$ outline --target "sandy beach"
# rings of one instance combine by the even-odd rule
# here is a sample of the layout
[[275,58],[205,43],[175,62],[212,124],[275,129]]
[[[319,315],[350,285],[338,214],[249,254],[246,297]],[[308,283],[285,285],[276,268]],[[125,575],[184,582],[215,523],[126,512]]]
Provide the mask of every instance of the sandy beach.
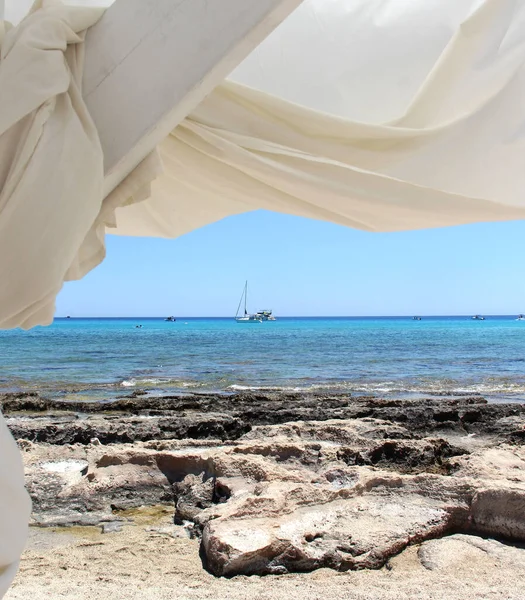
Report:
[[[525,575],[524,551],[502,546],[497,542],[486,542],[486,548],[477,546],[478,538],[459,536],[424,543],[423,547],[411,547],[389,561],[388,567],[377,570],[354,571],[343,573],[322,569],[310,573],[273,576],[238,576],[232,579],[217,578],[204,571],[198,555],[199,541],[146,531],[151,522],[146,525],[137,520],[136,524],[125,527],[121,533],[102,535],[98,529],[52,530],[32,529],[30,542],[22,561],[20,572],[6,600],[70,598],[77,600],[173,600],[219,599],[224,600],[275,600],[279,599],[302,600],[399,600],[404,598],[442,600],[462,599],[467,600],[496,599],[519,600],[523,598]],[[436,564],[432,570],[422,565],[420,557],[422,549],[431,551],[436,557]],[[157,522],[169,526],[169,517]]]

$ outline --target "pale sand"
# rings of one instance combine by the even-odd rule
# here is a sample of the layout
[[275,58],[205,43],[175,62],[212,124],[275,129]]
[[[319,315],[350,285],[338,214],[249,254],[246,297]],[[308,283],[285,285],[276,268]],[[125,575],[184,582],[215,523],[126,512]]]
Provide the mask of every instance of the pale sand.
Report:
[[395,599],[476,600],[498,599],[521,600],[525,599],[525,561],[520,561],[522,550],[509,549],[512,560],[500,560],[481,550],[455,551],[451,541],[451,555],[444,551],[445,560],[436,570],[429,570],[420,563],[417,547],[411,547],[390,561],[389,565],[381,570],[339,573],[324,568],[313,573],[258,577],[239,576],[232,579],[216,578],[205,571],[199,558],[199,541],[146,530],[153,526],[183,535],[183,529],[171,525],[172,513],[167,510],[159,517],[136,515],[134,523],[126,524],[120,533],[101,534],[99,528],[33,529],[28,547],[23,557],[19,574],[5,600],[35,600],[63,598],[88,600],[189,600],[202,599],[225,600],[391,600]]

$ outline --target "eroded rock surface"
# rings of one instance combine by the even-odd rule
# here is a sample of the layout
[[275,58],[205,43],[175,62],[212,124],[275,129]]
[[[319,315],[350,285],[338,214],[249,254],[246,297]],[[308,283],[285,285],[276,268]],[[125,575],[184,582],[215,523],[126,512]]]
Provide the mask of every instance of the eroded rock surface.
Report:
[[155,397],[133,394],[128,397],[119,397],[110,402],[67,402],[45,398],[35,393],[0,395],[0,408],[9,420],[9,425],[15,438],[55,444],[88,443],[95,436],[103,443],[124,443],[163,439],[210,439],[233,440],[245,434],[254,426],[280,424],[299,421],[317,421],[374,418],[405,426],[405,436],[433,432],[451,432],[492,435],[513,443],[523,443],[525,439],[525,404],[489,404],[481,396],[449,397],[436,397],[419,400],[384,400],[379,398],[338,395],[291,393],[275,393],[206,394]]
[[[28,488],[34,500],[34,523],[42,525],[96,524],[126,521],[129,508],[162,504],[172,506],[174,522],[186,525],[200,537],[205,566],[215,575],[274,574],[328,567],[339,570],[378,568],[410,544],[420,544],[421,561],[431,569],[440,568],[445,558],[438,541],[454,538],[464,554],[481,551],[471,544],[473,533],[520,542],[525,540],[525,451],[520,432],[524,430],[525,413],[521,405],[487,405],[478,398],[433,399],[419,403],[345,398],[306,399],[248,398],[222,399],[212,412],[198,412],[211,405],[209,397],[157,399],[149,404],[144,396],[117,400],[122,414],[92,408],[86,418],[34,396],[22,399],[27,412],[19,410],[18,398],[3,399],[8,418],[25,457]],[[285,419],[284,415],[320,415],[321,420]],[[70,432],[84,431],[80,439]]]

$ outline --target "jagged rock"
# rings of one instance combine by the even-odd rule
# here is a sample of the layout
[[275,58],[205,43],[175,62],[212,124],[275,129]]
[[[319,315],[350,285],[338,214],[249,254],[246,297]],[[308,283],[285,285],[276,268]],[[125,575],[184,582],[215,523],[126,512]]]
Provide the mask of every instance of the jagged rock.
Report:
[[495,488],[479,490],[475,495],[472,502],[472,529],[482,534],[516,540],[525,540],[525,495],[522,489],[508,489]]
[[50,513],[59,508],[63,508],[69,511],[76,510],[85,512],[86,508],[81,499],[77,497],[71,499],[67,498],[66,502],[62,502],[64,490],[71,488],[78,484],[87,473],[88,469],[88,461],[80,460],[64,460],[60,461],[46,461],[37,463],[26,469],[26,486],[33,500],[33,509],[35,513]]
[[[271,393],[207,394],[154,397],[134,394],[128,397],[120,397],[108,403],[84,402],[69,402],[41,397],[34,393],[0,395],[0,404],[15,438],[24,438],[32,441],[58,444],[77,443],[87,444],[96,436],[103,444],[166,439],[203,438],[236,439],[249,431],[252,426],[277,425],[297,421],[351,420],[380,419],[389,422],[389,433],[383,437],[394,439],[410,438],[433,432],[450,431],[476,433],[487,433],[521,444],[525,439],[525,406],[518,404],[490,404],[482,397],[440,397],[417,400],[385,400],[378,398],[337,395],[296,393]],[[88,416],[78,420],[77,413]]]
[[251,428],[244,421],[228,415],[207,414],[190,417],[155,417],[146,419],[139,417],[92,417],[80,419],[73,417],[20,419],[15,417],[8,417],[6,421],[15,439],[25,439],[35,442],[64,445],[69,444],[90,444],[92,439],[97,438],[101,444],[128,443],[140,441],[165,439],[208,438],[225,440],[238,438]]
[[[23,445],[28,489],[35,505],[34,522],[44,525],[97,524],[119,521],[119,511],[145,505],[170,504],[177,523],[183,523],[190,535],[202,536],[202,555],[209,570],[218,575],[280,573],[328,567],[341,570],[379,567],[409,544],[457,532],[502,536],[518,541],[525,541],[525,448],[515,435],[524,424],[525,409],[519,405],[488,405],[479,398],[439,398],[411,401],[360,398],[302,395],[247,394],[230,397],[212,395],[164,398],[136,397],[115,400],[110,414],[90,405],[88,417],[79,418],[62,401],[45,401],[49,414],[29,413],[21,418],[20,402],[37,407],[44,401],[35,396],[1,399],[11,412],[7,421]],[[427,567],[444,563],[422,550]],[[463,548],[465,555],[480,550]],[[89,443],[95,436],[102,444]]]
[[228,576],[242,574],[267,574],[291,571],[306,571],[326,567],[342,570],[380,567],[392,556],[412,542],[440,535],[447,531],[457,509],[421,496],[403,495],[403,502],[400,495],[385,496],[378,494],[298,508],[289,514],[276,517],[248,519],[219,519],[208,521],[203,532],[203,546],[207,560],[207,566],[215,575]]
[[464,449],[456,448],[444,440],[440,439],[426,439],[407,442],[396,440],[386,440],[365,450],[350,448],[342,448],[337,456],[348,465],[375,465],[385,468],[391,468],[402,473],[433,472],[445,474],[450,474],[456,466],[447,459],[467,453]]
[[37,392],[23,392],[21,393],[10,393],[0,394],[0,410],[5,414],[11,412],[27,411],[32,412],[47,411],[51,402],[46,398],[41,397]]
[[23,452],[31,450],[33,447],[33,443],[28,440],[22,438],[17,440],[17,444],[20,450]]
[[204,472],[199,475],[187,474],[181,482],[175,482],[172,487],[174,492],[176,509],[175,514],[175,523],[181,524],[185,521],[193,521],[202,510],[211,506],[214,500],[215,484],[213,478],[207,478]]
[[[36,461],[26,463],[26,484],[32,499],[35,522],[45,525],[97,524],[113,511],[136,507],[142,505],[153,505],[172,502],[172,494],[170,485],[165,476],[158,468],[154,460],[148,464],[136,465],[131,462],[117,466],[98,467],[99,459],[96,455],[88,453],[89,461],[76,459],[60,461]],[[93,453],[97,450],[104,451],[103,447],[91,447]],[[90,515],[96,515],[93,520],[86,521]]]

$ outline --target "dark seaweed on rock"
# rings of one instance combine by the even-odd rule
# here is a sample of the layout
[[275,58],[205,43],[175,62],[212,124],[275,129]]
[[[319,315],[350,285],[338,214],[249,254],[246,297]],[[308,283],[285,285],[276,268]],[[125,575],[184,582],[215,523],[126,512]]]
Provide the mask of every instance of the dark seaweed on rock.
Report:
[[9,417],[9,426],[15,437],[54,444],[87,443],[95,436],[103,443],[121,443],[139,441],[192,438],[197,439],[215,438],[225,440],[237,439],[255,426],[274,425],[297,421],[317,421],[373,418],[401,424],[414,434],[444,431],[497,435],[519,444],[524,438],[522,421],[525,411],[525,404],[490,404],[482,397],[472,396],[428,398],[419,400],[403,400],[343,395],[331,395],[270,392],[266,394],[258,393],[181,395],[120,397],[110,402],[68,402],[42,397],[36,393],[0,395],[0,404],[5,415]]

